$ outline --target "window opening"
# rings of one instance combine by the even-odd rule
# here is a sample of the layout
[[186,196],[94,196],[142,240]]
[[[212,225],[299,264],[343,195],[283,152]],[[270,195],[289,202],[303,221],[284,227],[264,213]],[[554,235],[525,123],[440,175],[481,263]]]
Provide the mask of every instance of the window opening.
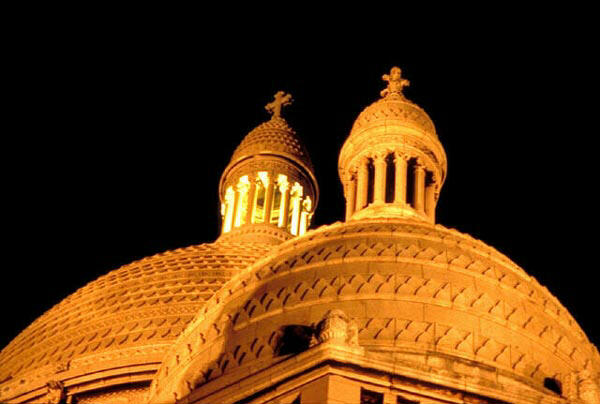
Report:
[[383,404],[383,393],[380,393],[368,390],[361,388],[361,392],[360,403],[363,404]]
[[273,224],[277,225],[279,221],[280,212],[282,196],[279,186],[275,186],[273,194],[273,201],[271,211],[270,219],[270,223]]
[[414,201],[415,173],[415,160],[411,159],[408,163],[407,170],[406,193],[406,201],[410,206],[414,208]]
[[367,206],[373,202],[374,198],[374,179],[375,171],[373,161],[372,159],[368,159],[367,168],[368,172],[367,181]]
[[395,172],[394,157],[392,153],[387,155],[386,160],[386,184],[385,203],[391,203],[394,201],[395,191]]
[[544,379],[544,387],[560,395],[562,395],[562,389],[560,381],[554,378],[548,378],[548,377]]

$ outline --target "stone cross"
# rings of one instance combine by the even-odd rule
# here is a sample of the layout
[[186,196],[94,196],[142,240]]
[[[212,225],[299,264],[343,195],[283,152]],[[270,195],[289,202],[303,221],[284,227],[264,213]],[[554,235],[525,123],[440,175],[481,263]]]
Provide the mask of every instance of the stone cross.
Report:
[[382,97],[395,94],[400,95],[403,99],[403,95],[402,93],[403,87],[410,85],[410,82],[402,77],[402,70],[398,67],[393,67],[391,70],[389,75],[387,74],[383,75],[382,78],[384,81],[389,82],[387,88],[380,92]]
[[287,94],[283,91],[278,91],[274,97],[274,101],[266,105],[265,109],[271,113],[273,118],[281,116],[281,110],[283,106],[287,106],[291,104],[293,100],[291,94]]

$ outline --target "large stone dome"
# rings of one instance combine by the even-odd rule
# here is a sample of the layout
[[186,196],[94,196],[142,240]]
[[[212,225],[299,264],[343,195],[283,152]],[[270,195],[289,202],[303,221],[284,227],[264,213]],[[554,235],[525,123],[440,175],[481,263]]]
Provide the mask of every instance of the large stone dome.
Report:
[[[328,312],[341,311],[353,321],[358,332],[358,344],[364,353],[343,361],[356,361],[360,365],[411,376],[419,372],[419,378],[480,393],[485,390],[491,395],[503,390],[504,398],[543,397],[545,379],[559,380],[566,389],[571,375],[587,368],[595,373],[600,370],[600,356],[571,315],[549,291],[509,259],[491,247],[469,236],[439,225],[405,219],[357,220],[323,227],[279,246],[268,259],[261,260],[225,285],[208,303],[165,358],[153,386],[153,397],[160,403],[162,397],[183,397],[193,391],[192,400],[220,402],[220,388],[238,380],[251,369],[256,374],[261,369],[289,368],[285,361],[292,357],[281,352],[285,327],[300,326],[316,332],[318,324]],[[301,367],[301,356],[296,356],[294,366]],[[236,399],[229,390],[227,400]]]
[[28,397],[36,397],[35,387],[38,383],[38,395],[46,393],[44,387],[49,378],[66,379],[73,385],[87,383],[91,389],[95,379],[104,379],[104,385],[132,382],[149,381],[167,349],[192,319],[202,305],[235,273],[249,265],[272,249],[271,243],[219,241],[214,243],[197,245],[170,251],[139,260],[108,273],[78,290],[41,316],[15,338],[0,354],[0,380],[7,382],[2,385],[0,397],[14,397],[19,394],[20,386],[27,386]]

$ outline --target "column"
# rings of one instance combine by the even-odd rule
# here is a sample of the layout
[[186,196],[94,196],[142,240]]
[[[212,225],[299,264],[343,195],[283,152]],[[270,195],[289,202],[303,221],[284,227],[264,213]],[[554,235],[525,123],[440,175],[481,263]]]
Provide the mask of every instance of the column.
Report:
[[240,210],[239,204],[239,200],[240,192],[238,187],[236,185],[236,188],[234,192],[233,205],[233,227],[239,226],[239,221],[238,221]]
[[425,186],[425,212],[428,217],[435,223],[435,206],[436,202],[435,197],[436,190],[435,189],[435,182],[432,182]]
[[309,195],[307,195],[302,202],[302,211],[300,219],[300,224],[299,235],[303,234],[307,231],[310,224],[310,220],[311,216],[310,213],[312,210],[312,201]]
[[385,203],[386,179],[386,163],[384,154],[377,154],[374,158],[374,167],[375,171],[374,180],[375,181],[374,188],[374,203],[380,204]]
[[248,224],[252,223],[252,219],[254,214],[255,200],[256,184],[256,180],[254,176],[250,176],[250,185],[248,193],[247,204],[248,204],[247,208],[246,217],[245,223]]
[[356,177],[354,173],[349,173],[347,178],[347,182],[346,209],[346,220],[349,220],[353,213],[355,208],[356,202]]
[[407,156],[403,155],[399,153],[394,153],[395,173],[395,182],[394,203],[399,204],[405,204],[406,202],[407,174],[408,168],[407,160]]
[[226,207],[224,221],[223,229],[223,233],[229,232],[231,230],[233,222],[234,205],[235,193],[232,188],[233,187],[228,187],[225,194],[225,201]]
[[414,196],[414,209],[420,212],[424,212],[425,198],[425,169],[423,164],[418,160],[415,167]]
[[358,170],[357,190],[356,205],[355,211],[360,210],[365,207],[367,203],[368,191],[368,158],[364,157],[360,159]]
[[290,188],[288,183],[284,182],[279,185],[282,196],[280,208],[278,227],[286,229],[288,222],[288,214],[290,198]]
[[309,213],[305,211],[303,211],[301,212],[300,221],[298,235],[303,235],[306,231],[308,227],[308,217]]
[[297,235],[298,233],[300,214],[301,197],[295,194],[292,198],[292,216],[291,227],[290,231],[292,235]]
[[242,220],[244,214],[245,214],[244,209],[244,199],[249,189],[249,184],[243,182],[239,182],[236,187],[235,200],[234,204],[235,208],[234,221],[234,227],[238,227],[242,225]]
[[265,206],[264,204],[265,211],[265,215],[264,223],[270,223],[271,212],[272,208],[273,197],[274,187],[275,185],[272,177],[268,179],[268,184],[266,185]]

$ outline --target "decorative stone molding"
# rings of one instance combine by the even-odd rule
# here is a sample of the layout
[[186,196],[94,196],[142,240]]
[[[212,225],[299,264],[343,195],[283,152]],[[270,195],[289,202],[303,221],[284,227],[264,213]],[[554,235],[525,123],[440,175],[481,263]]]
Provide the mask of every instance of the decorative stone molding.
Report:
[[586,404],[600,404],[600,389],[598,385],[595,380],[595,376],[588,366],[579,372],[578,376],[579,380],[578,386],[579,398]]
[[354,346],[358,346],[358,328],[355,322],[353,321],[341,310],[334,309],[327,312],[322,321],[318,324],[316,333],[318,341],[322,343],[328,342],[341,344],[345,344]]
[[46,399],[47,404],[63,404],[65,396],[65,391],[63,383],[59,381],[52,380],[47,383],[46,387],[47,387]]

